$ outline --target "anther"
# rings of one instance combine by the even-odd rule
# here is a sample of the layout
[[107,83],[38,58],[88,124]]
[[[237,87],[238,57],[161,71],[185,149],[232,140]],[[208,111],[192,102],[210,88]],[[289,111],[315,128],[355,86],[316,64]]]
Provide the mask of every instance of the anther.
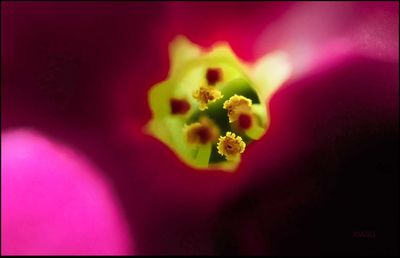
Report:
[[224,156],[228,160],[235,160],[240,159],[240,154],[244,152],[246,145],[240,136],[236,136],[235,134],[231,132],[227,132],[225,136],[223,136],[219,137],[219,140],[217,144],[218,153]]
[[199,110],[204,110],[208,108],[208,104],[217,100],[223,97],[223,96],[220,91],[213,87],[207,86],[201,86],[199,89],[194,91],[192,95],[199,103],[200,105]]

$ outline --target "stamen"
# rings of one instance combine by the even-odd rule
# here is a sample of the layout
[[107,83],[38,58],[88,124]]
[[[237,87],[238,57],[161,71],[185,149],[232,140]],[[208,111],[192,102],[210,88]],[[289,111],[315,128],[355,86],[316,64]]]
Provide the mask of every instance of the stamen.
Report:
[[183,99],[181,99],[171,98],[170,101],[171,113],[174,114],[184,114],[188,112],[190,108],[190,104],[187,100]]
[[235,134],[231,132],[227,132],[225,136],[223,136],[219,137],[219,140],[217,144],[218,153],[226,157],[227,160],[236,160],[240,159],[240,154],[244,152],[246,145],[240,136],[236,136]]
[[200,105],[199,109],[202,111],[208,108],[208,104],[217,100],[223,97],[223,96],[220,91],[213,87],[207,86],[201,86],[200,89],[194,91],[192,95],[200,104]]
[[219,134],[219,130],[217,126],[215,125],[213,121],[206,117],[201,117],[199,121],[200,122],[196,122],[189,125],[184,128],[184,133],[186,137],[187,142],[190,144],[195,145],[199,145],[199,144],[203,145],[207,144],[211,142],[216,142],[218,139]]
[[206,74],[206,78],[209,86],[210,85],[214,85],[218,82],[222,80],[222,72],[220,68],[208,68]]
[[235,94],[228,100],[224,102],[223,107],[223,108],[227,110],[227,113],[229,118],[229,122],[233,122],[237,120],[242,113],[250,113],[251,108],[252,104],[252,100],[247,98],[243,96],[240,96]]

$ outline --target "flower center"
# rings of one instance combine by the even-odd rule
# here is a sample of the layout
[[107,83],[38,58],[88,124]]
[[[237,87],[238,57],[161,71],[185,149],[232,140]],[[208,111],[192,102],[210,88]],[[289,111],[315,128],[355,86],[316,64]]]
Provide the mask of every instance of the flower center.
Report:
[[210,50],[204,49],[194,44],[182,36],[178,36],[169,46],[170,58],[170,70],[168,74],[168,79],[153,86],[149,92],[149,101],[152,114],[152,118],[146,127],[149,132],[169,147],[186,163],[195,168],[203,169],[207,168],[229,170],[233,171],[238,165],[246,147],[254,141],[259,140],[265,133],[270,124],[269,113],[265,104],[272,94],[289,74],[290,68],[285,53],[278,52],[265,56],[253,64],[246,63],[237,58],[227,42],[219,42]]

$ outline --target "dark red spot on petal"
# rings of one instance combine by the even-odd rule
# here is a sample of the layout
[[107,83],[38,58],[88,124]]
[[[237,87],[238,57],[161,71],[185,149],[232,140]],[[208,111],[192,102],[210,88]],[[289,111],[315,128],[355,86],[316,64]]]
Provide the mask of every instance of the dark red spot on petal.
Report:
[[246,114],[240,114],[238,120],[238,124],[241,129],[245,129],[245,130],[250,128],[252,124],[252,119],[250,115]]
[[184,99],[178,99],[172,98],[171,100],[170,98],[171,113],[174,114],[184,114],[190,109],[190,105],[189,102]]
[[222,72],[220,68],[209,68],[207,69],[206,78],[209,86],[210,85],[214,85],[221,80],[222,80]]
[[204,144],[208,143],[210,141],[211,137],[211,133],[209,129],[210,128],[208,128],[204,126],[202,127],[201,127],[196,131],[198,132],[196,132],[198,136],[201,143]]

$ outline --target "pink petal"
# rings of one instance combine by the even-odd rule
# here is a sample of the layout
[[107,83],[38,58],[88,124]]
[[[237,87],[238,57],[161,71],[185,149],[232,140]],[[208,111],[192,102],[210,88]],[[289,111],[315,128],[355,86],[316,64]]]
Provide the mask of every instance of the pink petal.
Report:
[[113,195],[112,191],[105,180],[98,175],[102,174],[80,154],[45,137],[33,131],[21,129],[2,133],[2,207],[1,235],[2,239],[2,254],[56,255],[65,254],[128,254],[132,253],[131,240],[128,231],[128,226],[118,204],[118,199]]
[[281,49],[289,53],[294,64],[294,70],[296,74],[302,74],[318,66],[321,59],[334,59],[339,54],[354,52],[370,57],[390,61],[398,60],[399,7],[398,2],[390,2],[378,1],[376,2],[299,2],[294,5],[285,13],[268,26],[259,35],[254,46],[254,50],[257,56],[274,49]]

